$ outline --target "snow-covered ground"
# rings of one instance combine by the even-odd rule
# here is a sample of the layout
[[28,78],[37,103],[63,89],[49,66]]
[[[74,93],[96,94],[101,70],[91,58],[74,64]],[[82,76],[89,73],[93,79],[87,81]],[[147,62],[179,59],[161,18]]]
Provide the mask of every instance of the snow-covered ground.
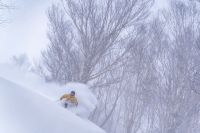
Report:
[[42,78],[35,74],[22,67],[21,68],[16,66],[12,64],[0,64],[0,77],[2,77],[25,88],[29,89],[36,92],[52,101],[52,102],[56,102],[59,106],[61,104],[59,100],[62,95],[66,93],[70,93],[71,90],[74,90],[76,92],[76,96],[78,100],[79,105],[77,108],[67,109],[74,113],[82,117],[83,118],[87,118],[89,115],[94,109],[97,103],[97,99],[96,98],[88,88],[88,86],[83,84],[77,83],[69,83],[64,86],[60,86],[56,84],[52,83],[46,83]]
[[[0,133],[67,133],[65,132],[74,133],[106,133],[87,119],[86,119],[91,111],[96,107],[97,101],[95,97],[86,85],[81,84],[77,83],[70,83],[65,86],[59,86],[55,84],[46,83],[39,77],[31,72],[27,72],[11,65],[5,64],[4,65],[0,64],[0,128]],[[79,103],[79,105],[77,108],[67,109],[63,108],[57,100],[65,93],[69,92],[75,89]]]

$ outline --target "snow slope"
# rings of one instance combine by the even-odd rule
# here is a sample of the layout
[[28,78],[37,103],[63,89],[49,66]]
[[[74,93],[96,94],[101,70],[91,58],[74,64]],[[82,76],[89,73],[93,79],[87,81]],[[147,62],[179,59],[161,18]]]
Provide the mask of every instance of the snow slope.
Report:
[[55,103],[44,97],[29,89],[26,89],[10,81],[4,79],[0,77],[0,129],[0,133],[105,133],[104,131],[96,126],[92,123],[88,121],[82,119],[78,117],[74,114],[61,107],[56,105]]
[[52,83],[46,83],[42,78],[26,69],[15,66],[17,65],[7,64],[0,64],[0,77],[2,77],[19,85],[36,92],[52,101],[53,102],[57,102],[57,106],[58,105],[62,104],[58,101],[62,95],[66,93],[70,93],[71,90],[74,90],[76,92],[76,96],[80,105],[77,108],[67,109],[74,113],[83,118],[88,118],[89,114],[94,110],[97,104],[97,100],[93,93],[89,90],[87,85],[82,84],[78,83],[70,83],[63,86],[60,86],[56,84]]

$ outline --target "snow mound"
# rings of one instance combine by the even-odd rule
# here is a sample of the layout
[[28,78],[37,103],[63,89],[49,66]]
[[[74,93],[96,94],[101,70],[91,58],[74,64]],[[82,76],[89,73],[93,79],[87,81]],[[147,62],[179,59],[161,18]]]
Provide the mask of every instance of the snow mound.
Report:
[[86,120],[82,119],[65,109],[57,105],[53,102],[46,98],[32,91],[33,90],[23,88],[16,84],[2,78],[0,78],[0,132],[3,133],[67,133],[65,132],[72,133],[105,133],[104,131],[96,126],[92,123]]

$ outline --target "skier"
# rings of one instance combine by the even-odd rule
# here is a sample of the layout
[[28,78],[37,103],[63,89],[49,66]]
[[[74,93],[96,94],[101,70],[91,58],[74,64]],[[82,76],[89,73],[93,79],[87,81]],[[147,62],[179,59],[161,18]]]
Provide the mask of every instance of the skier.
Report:
[[71,93],[69,94],[64,94],[60,99],[61,101],[64,100],[64,106],[66,109],[69,105],[72,106],[78,106],[78,102],[76,97],[75,96],[75,91],[71,91]]

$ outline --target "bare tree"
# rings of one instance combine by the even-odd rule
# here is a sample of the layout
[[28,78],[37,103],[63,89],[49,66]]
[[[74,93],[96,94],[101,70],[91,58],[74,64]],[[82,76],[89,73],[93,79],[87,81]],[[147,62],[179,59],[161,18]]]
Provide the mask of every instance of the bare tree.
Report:
[[199,12],[195,6],[195,4],[191,4],[187,7],[184,3],[176,1],[172,3],[172,9],[170,13],[165,14],[168,24],[167,28],[170,38],[168,46],[166,51],[162,53],[162,58],[160,58],[161,65],[162,71],[159,72],[161,76],[159,93],[160,101],[158,105],[158,117],[159,121],[158,123],[160,126],[159,132],[168,133],[185,133],[190,132],[193,127],[190,123],[196,118],[193,116],[197,116],[200,110],[196,110],[200,107],[198,103],[200,97],[193,91],[193,84],[192,80],[195,72],[199,63],[199,52],[197,49],[196,40],[198,40],[198,35],[200,31],[198,26],[199,18]]
[[[152,4],[153,0],[144,0],[140,1],[136,0],[106,0],[102,1],[90,0],[81,0],[78,2],[74,0],[67,0],[63,2],[64,10],[57,6],[52,6],[48,13],[50,24],[48,35],[50,43],[48,49],[43,52],[43,56],[45,67],[48,72],[46,76],[49,79],[61,83],[65,83],[71,81],[77,81],[85,83],[89,81],[93,84],[93,90],[97,93],[100,104],[91,117],[93,121],[108,131],[113,132],[117,132],[119,129],[118,123],[115,121],[121,119],[120,114],[123,114],[123,122],[126,122],[124,109],[123,112],[119,104],[121,104],[126,95],[122,92],[127,85],[124,77],[126,69],[127,68],[122,66],[128,63],[127,59],[132,46],[136,42],[132,41],[139,38],[139,34],[135,32],[138,30],[137,25],[145,20],[148,15],[148,11]],[[129,121],[135,132],[140,127],[139,123],[135,126]],[[137,104],[141,110],[144,104],[139,104],[140,101],[138,97],[138,102],[131,107]],[[143,116],[139,115],[137,123]],[[131,129],[127,127],[127,132]]]
[[[129,51],[123,59],[125,61],[121,67],[116,71],[122,71],[124,76],[119,76],[123,79],[113,85],[114,87],[111,86],[103,88],[97,89],[100,91],[99,98],[102,103],[95,111],[96,114],[93,116],[92,120],[102,126],[101,124],[103,121],[103,127],[106,131],[120,133],[120,132],[133,133],[139,132],[143,130],[149,130],[143,127],[144,117],[147,117],[148,104],[151,104],[150,99],[153,94],[153,90],[156,86],[155,85],[156,78],[154,74],[155,72],[155,68],[154,60],[156,59],[155,48],[154,50],[155,45],[151,45],[156,42],[151,42],[152,31],[148,29],[152,26],[146,26],[150,24],[145,24],[138,27],[137,32],[133,34],[134,39],[129,41]],[[104,97],[110,97],[113,99],[106,98]],[[158,39],[156,35],[154,39]],[[115,89],[119,87],[119,89]],[[147,125],[149,125],[150,121]],[[109,91],[109,93],[106,92]]]
[[56,81],[62,83],[66,83],[66,81],[70,81],[79,80],[79,76],[80,64],[81,61],[79,55],[79,51],[76,50],[75,46],[73,46],[74,42],[73,40],[74,38],[70,23],[69,24],[64,16],[64,12],[57,7],[57,6],[53,5],[50,9],[48,13],[48,15],[50,22],[49,27],[50,29],[48,33],[48,37],[50,42],[50,45],[48,45],[48,49],[42,53],[45,65],[49,74],[46,78],[50,80]]
[[[68,19],[68,23],[71,25],[73,30],[70,33],[73,38],[66,39],[62,42],[64,43],[68,42],[70,46],[74,48],[74,50],[65,49],[63,52],[57,49],[57,53],[61,53],[58,58],[62,58],[60,56],[67,58],[69,53],[70,54],[75,50],[74,56],[78,57],[80,59],[76,62],[79,75],[80,76],[73,78],[75,81],[79,81],[85,83],[102,75],[112,69],[113,66],[123,57],[127,50],[126,43],[124,39],[128,37],[127,32],[133,30],[135,25],[146,18],[153,1],[151,0],[128,0],[124,1],[120,0],[106,0],[102,1],[94,0],[82,0],[78,1],[72,0],[65,0],[63,2],[65,13],[61,13],[63,19]],[[66,59],[60,60],[60,64],[53,64],[51,60],[52,56],[47,56],[52,52],[49,48],[46,52],[44,52],[45,57],[44,59],[46,66],[50,73],[56,73],[53,78],[57,77],[67,77],[69,74],[64,72],[71,67],[67,66],[64,67],[62,62],[68,62]],[[59,35],[53,35],[49,36],[49,40],[53,40],[56,38],[63,38],[70,30],[66,28],[61,28],[56,31],[53,28],[52,32],[57,32]],[[103,68],[99,68],[100,62],[106,58],[108,54],[112,54],[113,61],[107,63],[107,65]],[[55,14],[53,17],[53,12],[57,12],[55,7],[50,9],[50,24],[55,18]],[[53,25],[62,25],[62,23],[67,24],[67,21],[58,21]],[[49,46],[54,45],[58,45],[51,41]],[[64,81],[72,81],[72,79],[65,78]],[[57,73],[57,71],[61,71],[61,74]],[[60,10],[56,15],[59,15]],[[121,52],[118,51],[121,47]],[[124,42],[123,46],[121,42]]]

